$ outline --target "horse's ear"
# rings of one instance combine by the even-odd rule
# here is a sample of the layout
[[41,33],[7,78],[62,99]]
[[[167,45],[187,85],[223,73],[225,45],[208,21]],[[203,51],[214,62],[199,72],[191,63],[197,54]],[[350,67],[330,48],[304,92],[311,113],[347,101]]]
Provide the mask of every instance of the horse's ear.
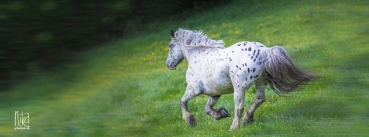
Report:
[[170,30],[170,34],[173,39],[174,37],[174,31],[172,30]]

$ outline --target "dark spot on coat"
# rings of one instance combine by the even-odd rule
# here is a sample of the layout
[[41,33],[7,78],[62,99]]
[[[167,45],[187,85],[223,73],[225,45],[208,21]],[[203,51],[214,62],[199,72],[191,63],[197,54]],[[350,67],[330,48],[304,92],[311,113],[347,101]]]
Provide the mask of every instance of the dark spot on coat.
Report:
[[256,76],[253,77],[255,78],[260,77],[258,76],[260,75],[256,75]]
[[238,46],[242,45],[240,44],[236,45]]
[[255,72],[256,70],[256,68],[252,68],[254,69],[251,71]]
[[250,68],[248,68],[248,73],[250,73]]
[[251,47],[250,48],[249,46],[248,51],[251,51]]
[[256,61],[256,57],[253,61],[254,63]]
[[254,76],[250,76],[250,81],[253,77]]
[[253,59],[253,56],[251,56],[251,59]]

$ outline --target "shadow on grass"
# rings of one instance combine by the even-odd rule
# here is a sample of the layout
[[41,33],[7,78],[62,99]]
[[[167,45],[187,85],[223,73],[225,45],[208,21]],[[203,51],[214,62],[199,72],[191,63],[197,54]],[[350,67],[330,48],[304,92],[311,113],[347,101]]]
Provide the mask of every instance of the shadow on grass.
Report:
[[369,61],[368,63],[369,56],[369,52],[366,52],[366,53],[358,55],[352,55],[355,57],[351,59],[345,64],[340,66],[338,71],[344,74],[345,75],[345,79],[340,81],[335,82],[335,86],[337,86],[341,88],[347,89],[349,90],[355,88],[360,88],[362,89],[366,87],[369,87],[369,77],[368,79],[369,73]]
[[369,98],[367,89],[364,88],[369,86],[369,70],[369,62],[367,61],[369,53],[364,53],[366,54],[354,55],[352,59],[348,59],[344,64],[342,64],[335,68],[336,73],[331,74],[326,77],[332,77],[332,81],[326,79],[326,80],[321,81],[325,87],[321,95],[316,95],[307,99],[306,100],[295,105],[290,109],[285,111],[281,114],[282,116],[295,117],[301,117],[312,120],[319,120],[323,118],[333,119],[340,120],[348,119],[352,116],[363,116],[369,119],[369,111],[364,111],[369,109],[369,106],[365,105],[369,103]]
[[327,98],[313,98],[315,99],[310,99],[294,106],[289,111],[285,111],[282,115],[284,116],[291,117],[295,117],[304,118],[312,120],[319,120],[323,118],[343,119],[349,116],[350,116],[350,109],[348,105],[346,103],[334,100]]

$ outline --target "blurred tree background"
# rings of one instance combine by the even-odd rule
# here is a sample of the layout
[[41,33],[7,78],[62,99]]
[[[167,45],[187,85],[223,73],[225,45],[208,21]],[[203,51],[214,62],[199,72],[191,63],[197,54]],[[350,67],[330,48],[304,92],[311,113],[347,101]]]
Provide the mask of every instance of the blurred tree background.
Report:
[[91,0],[89,1],[83,0],[8,0],[0,2],[0,41],[1,39],[0,48],[0,91],[3,91],[20,80],[29,77],[37,71],[46,71],[56,67],[64,63],[76,59],[73,56],[84,49],[93,47],[118,37],[127,36],[132,36],[138,32],[155,30],[155,26],[147,25],[152,22],[163,22],[167,19],[178,20],[195,12],[202,11],[227,2],[227,0],[150,0]]

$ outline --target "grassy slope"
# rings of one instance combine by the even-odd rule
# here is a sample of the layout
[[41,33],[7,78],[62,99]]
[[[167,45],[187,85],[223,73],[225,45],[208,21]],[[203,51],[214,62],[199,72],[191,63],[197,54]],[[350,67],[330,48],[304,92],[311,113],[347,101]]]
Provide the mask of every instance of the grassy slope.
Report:
[[[239,0],[225,6],[200,15],[195,15],[188,20],[174,25],[164,25],[165,30],[143,35],[139,37],[120,40],[104,45],[80,56],[86,60],[71,64],[50,73],[42,73],[7,92],[0,93],[0,136],[18,136],[22,135],[33,136],[145,136],[149,135],[156,136],[262,136],[268,135],[279,136],[293,135],[314,136],[327,135],[331,136],[356,135],[363,136],[369,134],[369,105],[369,96],[365,87],[369,87],[369,45],[369,2],[364,0],[350,2],[342,0],[329,1],[307,0],[288,2],[271,0],[250,2]],[[195,129],[188,127],[181,118],[181,113],[179,102],[186,86],[185,79],[186,62],[180,65],[177,71],[168,71],[165,65],[167,53],[167,44],[170,40],[168,30],[186,26],[192,29],[203,29],[211,38],[224,40],[229,45],[242,40],[258,41],[268,46],[277,45],[284,45],[298,65],[311,71],[320,73],[323,77],[307,86],[302,91],[291,94],[286,97],[277,96],[271,91],[267,91],[267,100],[257,111],[255,117],[255,123],[236,131],[228,131],[232,118],[217,121],[204,114],[204,109],[207,97],[200,96],[190,101],[189,106],[198,120],[198,125]],[[31,131],[14,131],[13,120],[15,110],[30,112],[30,121]],[[232,95],[222,96],[216,107],[225,107],[233,113],[233,104]],[[250,106],[254,98],[254,89],[250,89],[246,94],[246,107]]]

